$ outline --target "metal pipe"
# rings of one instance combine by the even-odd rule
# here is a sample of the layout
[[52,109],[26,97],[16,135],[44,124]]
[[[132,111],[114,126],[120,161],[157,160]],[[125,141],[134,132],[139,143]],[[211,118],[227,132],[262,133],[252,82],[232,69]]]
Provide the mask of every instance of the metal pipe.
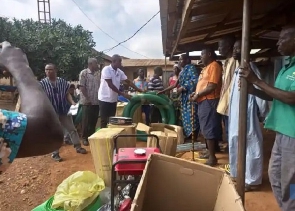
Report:
[[[238,144],[238,153],[237,176],[237,191],[242,199],[243,205],[245,200],[245,176],[246,158],[247,136],[247,106],[248,102],[247,81],[241,77],[240,99],[239,104],[239,111]],[[241,67],[245,66],[243,61],[249,61],[250,48],[250,33],[251,11],[251,0],[244,0],[243,5],[243,17],[242,36],[242,40],[241,63]]]

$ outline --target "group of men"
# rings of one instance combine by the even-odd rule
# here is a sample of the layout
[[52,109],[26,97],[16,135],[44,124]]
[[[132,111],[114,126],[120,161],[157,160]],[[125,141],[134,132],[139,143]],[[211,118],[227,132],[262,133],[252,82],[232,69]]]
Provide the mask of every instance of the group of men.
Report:
[[[257,67],[253,62],[241,61],[241,40],[235,41],[233,37],[226,37],[219,41],[219,48],[220,54],[226,58],[223,68],[216,63],[214,52],[210,49],[206,49],[202,51],[201,58],[205,67],[200,74],[195,93],[191,97],[191,102],[198,102],[198,115],[201,131],[207,142],[210,164],[215,165],[217,162],[214,144],[219,138],[221,127],[221,119],[223,120],[229,144],[229,151],[230,173],[234,180],[237,175],[238,128],[239,108],[239,100],[240,78],[244,78],[248,81],[247,130],[246,169],[246,191],[253,189],[262,183],[263,167],[263,138],[260,123],[264,122],[264,127],[276,132],[276,137],[271,156],[269,166],[269,178],[275,196],[282,210],[286,211],[295,210],[294,190],[295,178],[295,121],[295,26],[289,26],[282,30],[277,44],[279,53],[283,56],[288,56],[288,60],[287,64],[283,66],[276,79],[274,86],[268,84],[261,79],[260,73]],[[272,105],[269,112],[267,101],[272,101]]]
[[[245,78],[248,82],[249,101],[248,101],[246,185],[249,187],[261,184],[262,178],[262,135],[259,129],[259,121],[263,120],[265,128],[275,131],[276,137],[269,164],[269,177],[274,194],[282,210],[287,211],[295,209],[295,203],[293,199],[295,179],[295,83],[295,26],[290,26],[282,29],[278,43],[278,51],[284,56],[288,56],[288,63],[283,66],[276,79],[274,86],[268,84],[260,78],[258,68],[251,62],[241,62],[241,42],[226,38],[219,42],[220,53],[227,58],[222,68],[216,61],[216,54],[210,49],[203,49],[201,56],[202,61],[205,67],[200,74],[195,92],[189,99],[198,104],[198,115],[201,131],[207,142],[209,154],[209,165],[214,165],[218,162],[215,155],[216,147],[215,143],[220,138],[221,122],[222,116],[228,136],[231,172],[232,177],[236,176],[237,131],[240,77]],[[6,170],[6,164],[11,163],[15,157],[35,156],[47,153],[51,150],[56,150],[52,155],[56,160],[60,160],[58,149],[61,143],[62,135],[61,127],[69,134],[77,153],[85,154],[86,150],[81,147],[78,134],[75,128],[71,117],[67,115],[70,105],[77,104],[71,97],[69,90],[70,85],[64,79],[57,77],[57,69],[54,64],[48,64],[45,68],[46,77],[38,84],[22,51],[5,43],[0,58],[1,68],[1,75],[8,71],[16,80],[22,101],[21,110],[23,114],[9,111],[1,110],[1,122],[2,128],[0,135],[1,152],[0,161],[0,172]],[[107,127],[108,118],[115,115],[118,95],[130,99],[129,95],[119,89],[122,81],[140,93],[144,91],[129,80],[121,69],[122,58],[118,55],[113,55],[111,64],[103,68],[100,77],[97,61],[93,59],[89,59],[87,68],[80,73],[81,102],[83,111],[83,144],[88,145],[87,137],[94,132],[99,113],[101,117],[101,127]],[[273,101],[269,113],[266,107],[266,103],[258,100],[259,98],[265,101]],[[6,163],[7,154],[3,155],[5,150],[9,155],[9,159]],[[243,68],[239,67],[241,63]]]

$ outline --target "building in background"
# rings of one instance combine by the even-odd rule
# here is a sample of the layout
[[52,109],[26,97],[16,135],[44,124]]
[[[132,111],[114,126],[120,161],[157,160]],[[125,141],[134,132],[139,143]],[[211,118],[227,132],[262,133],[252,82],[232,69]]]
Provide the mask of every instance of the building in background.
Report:
[[153,76],[154,72],[154,68],[158,66],[163,68],[163,74],[162,78],[165,85],[167,83],[170,76],[173,72],[173,67],[176,62],[167,60],[165,64],[165,59],[127,59],[123,58],[122,64],[123,66],[123,70],[129,79],[132,80],[136,78],[137,76],[137,70],[141,68],[142,69],[144,69],[145,75],[145,77],[149,78]]

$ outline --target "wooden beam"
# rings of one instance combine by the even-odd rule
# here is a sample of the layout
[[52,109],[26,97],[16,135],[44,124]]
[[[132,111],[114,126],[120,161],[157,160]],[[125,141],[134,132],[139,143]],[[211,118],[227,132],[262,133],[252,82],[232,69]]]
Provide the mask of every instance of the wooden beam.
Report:
[[[245,180],[246,162],[247,140],[247,119],[248,97],[248,93],[247,88],[248,84],[245,78],[241,78],[240,98],[239,101],[239,110],[238,133],[238,149],[237,160],[238,158],[237,167],[237,191],[241,198],[244,205],[245,199]],[[241,62],[241,67],[245,67],[245,61],[249,61],[250,43],[250,34],[251,12],[252,0],[244,0],[243,9],[243,20],[242,39]]]
[[[250,54],[249,58],[253,59],[260,58],[270,58],[274,57],[281,56],[279,52],[274,48],[265,52],[261,53]],[[177,61],[179,60],[179,56],[174,56],[169,58],[170,61]],[[191,60],[199,60],[202,58],[199,56],[190,56]],[[219,55],[217,55],[217,60],[225,60],[225,58]],[[166,56],[169,57],[169,55]]]
[[171,53],[173,55],[177,48],[179,42],[182,36],[185,34],[188,22],[190,21],[190,14],[192,7],[194,3],[194,0],[186,0],[185,3],[184,7],[183,7],[181,27],[180,27],[177,38]]

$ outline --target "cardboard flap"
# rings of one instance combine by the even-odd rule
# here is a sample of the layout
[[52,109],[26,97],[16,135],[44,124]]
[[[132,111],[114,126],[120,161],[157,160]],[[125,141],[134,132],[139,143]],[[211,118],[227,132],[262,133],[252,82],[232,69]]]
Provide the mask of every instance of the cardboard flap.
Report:
[[150,133],[151,129],[152,128],[144,124],[139,122],[137,125],[136,130],[141,131],[148,133]]
[[[244,208],[240,204],[240,200],[227,193],[226,189],[230,192],[235,193],[234,186],[225,179],[224,174],[221,170],[205,166],[197,163],[179,159],[159,154],[152,154],[145,168],[144,174],[138,187],[132,206],[131,211],[169,211],[171,210],[192,211],[196,210],[201,211],[244,211]],[[224,204],[228,204],[223,207],[216,201],[220,196],[218,195],[223,195],[222,199]]]
[[[216,201],[215,206],[213,211],[220,211],[229,210],[229,211],[233,210],[243,211],[245,210],[242,203],[241,198],[238,194],[235,188],[228,188],[230,184],[230,186],[234,186],[233,182],[232,181],[229,177],[228,175],[224,175],[223,179],[221,182],[218,194]],[[229,198],[233,200],[228,200]]]

